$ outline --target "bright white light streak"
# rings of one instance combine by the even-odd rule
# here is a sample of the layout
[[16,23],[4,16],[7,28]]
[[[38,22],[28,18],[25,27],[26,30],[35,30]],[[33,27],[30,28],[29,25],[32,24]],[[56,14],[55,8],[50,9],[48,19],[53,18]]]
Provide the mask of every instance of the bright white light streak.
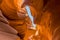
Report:
[[32,22],[33,27],[37,28],[36,27],[36,24],[34,24],[33,16],[31,14],[30,7],[27,5],[26,7],[25,5],[28,15],[30,18]]

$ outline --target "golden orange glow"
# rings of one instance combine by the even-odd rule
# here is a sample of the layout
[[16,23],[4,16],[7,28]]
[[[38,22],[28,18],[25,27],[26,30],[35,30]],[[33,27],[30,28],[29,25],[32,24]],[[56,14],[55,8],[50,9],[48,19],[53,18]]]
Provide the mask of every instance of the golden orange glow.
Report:
[[15,6],[19,9],[17,10],[20,10],[22,5],[24,2],[24,0],[14,0],[14,2]]
[[37,31],[38,29],[42,38],[41,40],[52,40],[52,32],[50,28],[51,24],[50,22],[51,20],[50,21],[51,13],[48,11],[46,11],[44,15],[43,15],[41,20],[40,25],[37,25]]
[[[50,16],[51,17],[51,12],[48,11],[47,9],[46,12],[44,12],[43,16],[41,17],[41,20],[39,20],[40,21],[39,24],[36,24],[36,30],[30,29],[27,26],[28,23],[27,23],[27,21],[31,21],[31,20],[29,20],[29,18],[27,19],[28,16],[26,17],[26,19],[23,18],[22,20],[19,19],[19,17],[17,17],[17,11],[19,11],[21,9],[22,4],[24,3],[24,0],[13,0],[11,1],[11,0],[5,0],[2,2],[2,4],[1,4],[1,8],[5,14],[4,15],[9,18],[12,18],[13,20],[8,20],[9,21],[9,25],[10,25],[13,27],[21,34],[21,33],[24,34],[24,38],[23,38],[24,40],[28,40],[29,36],[32,40],[52,40],[52,30],[50,28],[51,25],[50,24],[51,24]],[[40,3],[40,5],[37,5],[38,4],[38,2],[34,0],[35,1],[31,0],[32,1],[33,6],[30,5],[29,7],[30,7],[30,9],[33,17],[36,17],[37,19],[40,19],[40,16],[38,16],[38,14],[40,15],[41,12],[40,11],[42,8],[41,8],[43,6],[43,2]],[[36,2],[37,4],[34,3]],[[5,5],[4,3],[6,3]],[[14,9],[13,11],[12,9]],[[15,10],[17,10],[16,12]],[[6,6],[6,5],[8,5]],[[41,7],[40,6],[41,5]],[[20,16],[20,14],[19,15]],[[37,32],[37,31],[39,31]],[[42,0],[41,0],[42,1]],[[42,4],[41,4],[42,3]],[[36,6],[37,5],[37,6]],[[25,8],[24,8],[25,9]],[[39,8],[40,8],[40,9]],[[5,12],[6,12],[6,13]],[[18,18],[18,19],[17,18]],[[16,19],[16,20],[15,19]],[[26,23],[25,22],[26,22]],[[30,26],[30,25],[29,25]],[[31,37],[32,36],[32,37]],[[19,39],[19,38],[18,39]]]
[[47,28],[43,25],[37,25],[37,30],[39,31],[40,35],[42,38],[41,40],[43,39],[44,40],[51,40],[52,39],[52,35],[50,30],[49,27]]

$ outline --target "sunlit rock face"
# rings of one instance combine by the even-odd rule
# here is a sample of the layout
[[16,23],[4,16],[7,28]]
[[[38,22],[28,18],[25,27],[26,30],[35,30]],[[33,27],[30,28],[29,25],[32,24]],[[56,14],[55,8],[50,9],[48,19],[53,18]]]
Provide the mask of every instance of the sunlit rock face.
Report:
[[9,19],[19,19],[18,14],[17,16],[17,12],[21,13],[19,11],[23,2],[21,1],[23,0],[18,1],[20,0],[16,1],[18,0],[2,0],[2,2],[0,6],[2,11],[3,11],[3,14]]
[[[16,29],[18,32],[21,37],[22,35],[22,39],[25,35],[25,31],[27,30],[27,26],[30,26],[31,24],[30,18],[27,16],[29,15],[25,16],[27,12],[26,12],[25,8],[22,8],[20,11],[21,6],[20,8],[21,5],[19,5],[23,3],[23,1],[21,0],[19,3],[19,0],[18,1],[16,0],[2,0],[2,2],[0,6],[1,10],[3,14],[7,19],[9,21],[9,25]],[[21,3],[20,4],[20,2],[21,2]],[[30,25],[27,25],[28,24]]]
[[[16,12],[18,11],[16,9],[18,8],[16,8],[14,3],[12,2],[15,0],[2,0],[1,6],[1,10],[2,10],[4,15],[8,18],[10,19],[11,18],[12,20],[14,15],[15,17],[13,18],[17,18]],[[9,16],[10,15],[12,16]]]

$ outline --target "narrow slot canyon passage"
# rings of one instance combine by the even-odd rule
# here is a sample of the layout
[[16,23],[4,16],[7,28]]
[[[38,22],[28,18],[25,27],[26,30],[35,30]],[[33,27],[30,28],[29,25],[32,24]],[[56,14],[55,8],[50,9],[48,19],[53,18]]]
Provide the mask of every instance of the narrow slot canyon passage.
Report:
[[0,40],[60,40],[60,0],[0,0]]

